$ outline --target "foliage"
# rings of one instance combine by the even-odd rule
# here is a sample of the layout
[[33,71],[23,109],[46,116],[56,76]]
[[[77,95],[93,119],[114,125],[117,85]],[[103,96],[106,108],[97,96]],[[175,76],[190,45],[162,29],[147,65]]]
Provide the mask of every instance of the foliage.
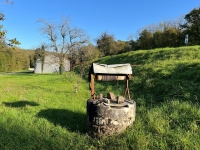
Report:
[[30,56],[33,52],[34,51],[23,50],[10,48],[6,46],[5,47],[3,46],[0,51],[0,72],[15,71],[27,70],[30,65]]
[[76,71],[76,69],[82,78],[83,76],[88,74],[88,72],[86,72],[91,64],[93,62],[97,60],[98,60],[99,56],[99,52],[96,47],[91,44],[87,45],[89,46],[84,46],[79,49],[76,53],[75,55],[76,57],[76,66],[74,70]]
[[121,41],[122,40],[115,41],[115,39],[113,35],[110,35],[105,32],[99,37],[101,38],[97,39],[97,47],[100,53],[101,57],[104,56],[106,56],[118,54],[132,50],[131,49],[131,47],[129,42]]
[[145,29],[140,33],[140,36],[138,40],[139,42],[139,46],[140,44],[141,49],[151,49],[152,47],[152,34]]
[[102,57],[103,56],[111,55],[113,53],[111,52],[115,50],[114,47],[115,39],[114,41],[114,36],[112,35],[110,35],[105,32],[101,35],[101,36],[97,41],[97,47],[101,53]]

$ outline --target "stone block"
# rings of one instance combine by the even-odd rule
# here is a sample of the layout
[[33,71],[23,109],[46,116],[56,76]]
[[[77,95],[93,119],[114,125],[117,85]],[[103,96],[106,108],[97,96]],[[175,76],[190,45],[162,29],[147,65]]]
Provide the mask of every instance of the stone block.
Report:
[[117,99],[116,98],[113,92],[109,92],[108,94],[107,92],[107,98],[113,100]]
[[125,99],[123,96],[117,96],[117,103],[119,104],[124,103]]

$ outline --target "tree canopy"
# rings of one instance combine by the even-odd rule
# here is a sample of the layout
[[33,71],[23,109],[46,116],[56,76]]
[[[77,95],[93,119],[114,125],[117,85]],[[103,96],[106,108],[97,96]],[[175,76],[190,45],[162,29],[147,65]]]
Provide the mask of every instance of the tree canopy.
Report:
[[116,41],[114,35],[109,34],[105,32],[103,33],[102,34],[98,40],[97,38],[97,47],[100,52],[100,53],[101,56],[105,56],[117,54],[129,51],[131,50],[131,46],[129,42],[124,41],[120,40]]

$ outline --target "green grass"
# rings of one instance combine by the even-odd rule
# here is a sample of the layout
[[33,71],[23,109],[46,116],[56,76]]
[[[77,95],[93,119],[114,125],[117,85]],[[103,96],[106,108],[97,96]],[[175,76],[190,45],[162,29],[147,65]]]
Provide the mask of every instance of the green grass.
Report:
[[[109,57],[105,57],[97,62],[110,64],[119,63],[129,63],[138,65],[140,66],[133,66],[133,74],[130,83],[130,90],[131,98],[135,100],[137,104],[136,120],[133,125],[121,134],[99,139],[95,139],[87,135],[86,128],[86,100],[90,97],[90,93],[87,80],[81,79],[74,72],[69,72],[63,75],[48,74],[42,75],[37,75],[29,73],[3,74],[0,75],[0,113],[1,117],[0,122],[0,149],[17,149],[21,150],[26,149],[117,149],[136,149],[140,150],[151,149],[186,149],[184,150],[192,149],[196,150],[200,149],[200,111],[199,107],[200,103],[200,46],[195,46],[191,47],[171,48],[150,50],[146,51],[144,50],[126,53]],[[105,94],[111,91],[118,95],[122,95],[125,87],[124,81],[120,81],[118,87],[116,82],[97,82],[95,86],[97,94],[101,93]],[[78,84],[78,92],[76,93],[74,89]]]

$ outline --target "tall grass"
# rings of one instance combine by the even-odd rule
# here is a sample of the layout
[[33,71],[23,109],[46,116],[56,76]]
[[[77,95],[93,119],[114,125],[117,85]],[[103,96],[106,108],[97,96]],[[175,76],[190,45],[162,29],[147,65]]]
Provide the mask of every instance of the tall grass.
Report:
[[[133,67],[133,74],[130,83],[130,90],[131,98],[135,100],[137,104],[136,120],[131,127],[121,134],[99,139],[95,139],[87,135],[86,128],[86,102],[90,95],[88,87],[87,79],[82,79],[73,72],[69,72],[63,75],[45,74],[47,75],[23,74],[4,74],[0,75],[0,135],[0,149],[96,149],[156,149],[200,149],[200,108],[199,110],[200,98],[200,75],[200,61],[199,46],[193,47],[170,48],[131,52],[109,57],[105,57],[98,61],[100,63],[114,64],[115,63],[129,63],[138,65]],[[124,80],[118,83],[114,82],[96,82],[95,86],[96,92],[105,94],[111,91],[118,95],[122,95],[125,87]],[[75,92],[74,86],[78,86],[78,92]]]

